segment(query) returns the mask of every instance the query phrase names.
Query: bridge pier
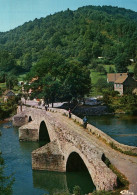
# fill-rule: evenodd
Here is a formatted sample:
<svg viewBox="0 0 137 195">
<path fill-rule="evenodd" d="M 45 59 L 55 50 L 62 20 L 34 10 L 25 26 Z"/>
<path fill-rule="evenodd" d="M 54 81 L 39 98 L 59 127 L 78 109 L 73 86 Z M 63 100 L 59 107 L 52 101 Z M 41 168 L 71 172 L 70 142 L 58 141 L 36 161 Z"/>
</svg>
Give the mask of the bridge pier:
<svg viewBox="0 0 137 195">
<path fill-rule="evenodd" d="M 59 147 L 57 142 L 56 140 L 52 142 L 51 142 L 44 146 L 32 152 L 32 169 L 37 170 L 46 170 L 50 171 L 65 172 L 65 166 L 64 157 L 59 149 Z"/>
<path fill-rule="evenodd" d="M 44 110 L 28 107 L 23 107 L 22 112 L 18 115 L 14 116 L 13 121 L 13 125 L 18 126 L 24 125 L 19 128 L 19 139 L 23 141 L 37 141 L 41 138 L 49 137 L 50 143 L 32 152 L 32 169 L 37 170 L 46 170 L 51 171 L 64 172 L 69 171 L 66 169 L 68 161 L 70 163 L 68 167 L 71 168 L 74 166 L 73 162 L 78 162 L 78 168 L 80 164 L 76 158 L 72 158 L 74 153 L 77 153 L 83 161 L 86 166 L 94 184 L 96 186 L 96 190 L 103 190 L 107 191 L 112 190 L 117 186 L 117 177 L 106 165 L 103 160 L 103 153 L 113 163 L 116 168 L 126 175 L 130 182 L 135 185 L 136 179 L 136 175 L 133 171 L 134 180 L 129 176 L 132 171 L 132 166 L 136 169 L 136 165 L 130 161 L 136 162 L 133 157 L 125 156 L 119 152 L 111 148 L 111 144 L 112 144 L 122 151 L 130 151 L 136 153 L 137 149 L 136 147 L 127 146 L 119 143 L 114 140 L 97 128 L 92 125 L 88 124 L 85 131 L 81 126 L 83 123 L 81 119 L 74 115 L 69 120 L 66 116 L 68 112 L 60 109 L 51 109 L 47 112 Z M 128 162 L 125 167 L 123 167 L 120 165 L 124 160 Z M 29 117 L 32 117 L 33 121 L 29 122 Z M 77 164 L 75 164 L 74 168 L 77 168 Z M 127 168 L 127 173 L 126 174 L 125 168 Z M 130 157 L 131 161 L 128 160 Z"/>
<path fill-rule="evenodd" d="M 24 125 L 28 122 L 28 116 L 26 115 L 23 114 L 25 113 L 22 113 L 15 115 L 12 120 L 12 122 L 13 126 L 20 127 Z"/>
<path fill-rule="evenodd" d="M 19 140 L 22 141 L 38 141 L 39 139 L 39 126 L 37 124 L 36 125 L 34 121 L 33 121 L 25 125 L 23 125 L 23 126 L 19 128 Z"/>
</svg>

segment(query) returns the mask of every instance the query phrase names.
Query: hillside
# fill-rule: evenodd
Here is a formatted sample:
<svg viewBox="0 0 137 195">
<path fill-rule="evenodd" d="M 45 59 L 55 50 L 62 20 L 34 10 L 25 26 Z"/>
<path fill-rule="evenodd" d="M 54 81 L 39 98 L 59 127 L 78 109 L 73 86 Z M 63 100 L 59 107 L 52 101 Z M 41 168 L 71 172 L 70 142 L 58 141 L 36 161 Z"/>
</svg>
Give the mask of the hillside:
<svg viewBox="0 0 137 195">
<path fill-rule="evenodd" d="M 13 66 L 17 68 L 20 73 L 23 72 L 29 71 L 32 66 L 37 63 L 42 56 L 45 51 L 52 51 L 60 53 L 65 59 L 72 58 L 82 62 L 84 66 L 85 65 L 91 64 L 101 56 L 103 57 L 101 63 L 104 64 L 115 64 L 119 59 L 123 59 L 122 63 L 126 66 L 130 63 L 128 60 L 137 58 L 137 13 L 126 9 L 108 6 L 86 6 L 79 9 L 75 11 L 68 10 L 57 13 L 47 16 L 46 18 L 36 19 L 33 21 L 28 22 L 8 32 L 0 33 L 0 58 L 4 55 L 2 51 L 7 51 L 10 53 L 10 57 L 11 63 L 7 66 Z M 4 71 L 3 70 L 3 65 L 5 61 L 1 59 L 0 64 L 0 70 Z M 12 67 L 6 70 L 9 71 Z"/>
</svg>

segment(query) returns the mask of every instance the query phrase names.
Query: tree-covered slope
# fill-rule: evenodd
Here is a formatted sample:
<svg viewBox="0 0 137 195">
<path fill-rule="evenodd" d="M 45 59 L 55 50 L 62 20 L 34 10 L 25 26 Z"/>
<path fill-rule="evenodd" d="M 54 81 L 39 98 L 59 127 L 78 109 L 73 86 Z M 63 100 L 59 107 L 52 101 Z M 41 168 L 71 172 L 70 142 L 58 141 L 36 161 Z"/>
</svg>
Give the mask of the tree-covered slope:
<svg viewBox="0 0 137 195">
<path fill-rule="evenodd" d="M 5 50 L 9 52 L 15 58 L 17 65 L 23 68 L 23 71 L 29 71 L 32 65 L 36 63 L 43 55 L 44 52 L 48 50 L 60 53 L 66 58 L 75 58 L 83 63 L 83 65 L 87 65 L 100 56 L 104 57 L 105 61 L 107 64 L 111 63 L 115 64 L 121 60 L 126 66 L 129 62 L 128 60 L 132 58 L 135 59 L 137 58 L 137 13 L 126 9 L 108 6 L 86 6 L 79 9 L 75 11 L 68 10 L 57 13 L 56 14 L 47 16 L 46 18 L 36 19 L 33 21 L 28 22 L 8 32 L 0 33 L 0 50 Z M 0 68 L 4 65 L 0 62 Z"/>
</svg>

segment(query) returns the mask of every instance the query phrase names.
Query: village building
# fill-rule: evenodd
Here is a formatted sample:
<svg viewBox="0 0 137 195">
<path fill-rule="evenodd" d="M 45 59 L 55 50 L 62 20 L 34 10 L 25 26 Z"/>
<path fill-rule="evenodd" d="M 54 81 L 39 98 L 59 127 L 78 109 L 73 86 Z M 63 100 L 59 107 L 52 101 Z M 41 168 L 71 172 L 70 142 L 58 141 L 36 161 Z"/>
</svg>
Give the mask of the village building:
<svg viewBox="0 0 137 195">
<path fill-rule="evenodd" d="M 14 92 L 10 90 L 6 90 L 3 95 L 4 102 L 7 102 L 7 100 L 15 96 L 15 93 Z"/>
<path fill-rule="evenodd" d="M 108 73 L 107 76 L 107 82 L 109 83 L 113 83 L 114 84 L 117 79 L 121 76 L 126 76 L 129 74 L 127 73 Z"/>
<path fill-rule="evenodd" d="M 137 83 L 133 77 L 133 74 L 131 73 L 110 73 L 108 74 L 107 75 L 107 82 L 109 83 L 113 83 L 114 85 L 114 91 L 118 91 L 120 94 L 121 95 L 122 95 L 128 92 L 132 91 L 136 88 L 137 84 Z"/>
</svg>

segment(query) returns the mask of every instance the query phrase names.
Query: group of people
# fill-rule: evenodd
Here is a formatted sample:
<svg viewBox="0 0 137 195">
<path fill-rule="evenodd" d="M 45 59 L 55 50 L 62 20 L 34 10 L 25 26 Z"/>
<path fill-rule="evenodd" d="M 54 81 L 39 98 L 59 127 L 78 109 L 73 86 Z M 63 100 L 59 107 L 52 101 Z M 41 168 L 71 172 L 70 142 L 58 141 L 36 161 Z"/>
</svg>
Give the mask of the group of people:
<svg viewBox="0 0 137 195">
<path fill-rule="evenodd" d="M 88 123 L 87 118 L 88 117 L 84 116 L 83 121 L 83 127 L 86 129 Z M 69 117 L 70 119 L 71 117 L 71 111 L 70 107 L 68 111 Z"/>
</svg>

